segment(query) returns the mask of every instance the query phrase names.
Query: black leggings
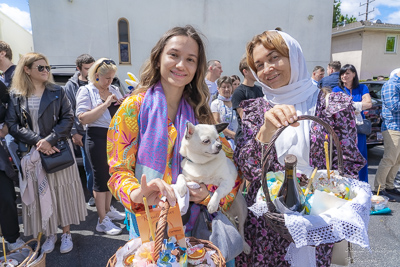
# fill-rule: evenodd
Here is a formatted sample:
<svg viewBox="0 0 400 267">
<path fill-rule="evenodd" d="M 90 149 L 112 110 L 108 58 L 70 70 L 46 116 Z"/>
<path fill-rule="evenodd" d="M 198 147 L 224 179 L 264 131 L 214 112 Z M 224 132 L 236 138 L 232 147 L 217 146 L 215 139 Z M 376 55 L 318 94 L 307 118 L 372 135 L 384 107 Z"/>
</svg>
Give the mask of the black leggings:
<svg viewBox="0 0 400 267">
<path fill-rule="evenodd" d="M 94 178 L 93 190 L 96 192 L 108 192 L 109 190 L 107 184 L 110 177 L 109 172 L 109 166 L 107 160 L 107 135 L 108 129 L 100 127 L 89 127 L 87 130 L 87 151 L 89 156 L 93 171 L 93 180 Z"/>
<path fill-rule="evenodd" d="M 19 230 L 19 226 L 17 208 L 15 201 L 16 201 L 16 196 L 14 186 L 14 184 L 12 180 L 6 176 L 5 172 L 0 170 L 0 224 L 3 236 L 8 242 L 12 243 L 16 242 L 17 239 L 20 235 Z"/>
</svg>

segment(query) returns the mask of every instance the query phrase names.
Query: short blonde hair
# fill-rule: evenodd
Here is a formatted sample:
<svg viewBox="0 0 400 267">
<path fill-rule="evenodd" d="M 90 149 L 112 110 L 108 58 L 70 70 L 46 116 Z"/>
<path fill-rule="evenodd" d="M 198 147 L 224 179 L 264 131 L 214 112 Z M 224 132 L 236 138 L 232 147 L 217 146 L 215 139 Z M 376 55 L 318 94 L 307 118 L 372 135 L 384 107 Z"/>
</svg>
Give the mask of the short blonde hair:
<svg viewBox="0 0 400 267">
<path fill-rule="evenodd" d="M 114 62 L 112 60 L 105 58 L 100 58 L 91 66 L 88 72 L 88 80 L 93 83 L 97 82 L 96 81 L 96 74 L 98 74 L 101 76 L 106 75 L 109 71 L 113 71 L 116 72 L 117 70 L 117 66 L 113 63 L 108 64 L 104 61 L 110 61 Z"/>
<path fill-rule="evenodd" d="M 19 61 L 17 65 L 13 76 L 12 83 L 11 92 L 22 96 L 27 97 L 31 95 L 35 90 L 35 88 L 30 76 L 25 72 L 24 68 L 25 66 L 31 69 L 34 62 L 38 61 L 43 59 L 49 66 L 48 60 L 43 54 L 32 52 L 33 53 L 28 53 L 23 56 Z M 45 87 L 49 84 L 54 84 L 53 77 L 50 71 L 47 82 L 44 82 Z"/>
</svg>

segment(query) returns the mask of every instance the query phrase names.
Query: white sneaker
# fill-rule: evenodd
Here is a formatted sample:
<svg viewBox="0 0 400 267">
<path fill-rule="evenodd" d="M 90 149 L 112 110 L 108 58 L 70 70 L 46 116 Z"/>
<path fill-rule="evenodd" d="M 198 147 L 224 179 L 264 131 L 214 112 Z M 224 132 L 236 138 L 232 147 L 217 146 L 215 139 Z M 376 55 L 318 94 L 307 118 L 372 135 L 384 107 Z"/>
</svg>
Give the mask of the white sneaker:
<svg viewBox="0 0 400 267">
<path fill-rule="evenodd" d="M 105 216 L 102 223 L 99 222 L 99 218 L 96 228 L 96 231 L 101 232 L 103 232 L 109 235 L 117 235 L 121 233 L 122 229 L 117 226 L 112 222 L 108 216 Z"/>
<path fill-rule="evenodd" d="M 66 253 L 70 252 L 73 248 L 73 244 L 71 234 L 69 233 L 65 233 L 62 235 L 60 251 L 62 253 Z"/>
<path fill-rule="evenodd" d="M 96 206 L 95 205 L 95 201 L 94 197 L 92 197 L 88 200 L 87 204 L 92 207 Z"/>
<path fill-rule="evenodd" d="M 9 251 L 14 250 L 18 248 L 19 248 L 25 244 L 25 242 L 20 238 L 19 238 L 15 241 L 17 242 L 12 243 L 8 243 L 8 249 Z"/>
<path fill-rule="evenodd" d="M 120 212 L 117 210 L 112 206 L 111 205 L 110 210 L 106 215 L 107 216 L 111 219 L 109 220 L 124 220 L 125 218 L 125 214 L 124 212 Z"/>
<path fill-rule="evenodd" d="M 42 253 L 50 253 L 54 250 L 55 244 L 57 240 L 57 235 L 55 234 L 47 237 L 46 240 L 42 246 L 42 250 L 41 248 Z"/>
</svg>

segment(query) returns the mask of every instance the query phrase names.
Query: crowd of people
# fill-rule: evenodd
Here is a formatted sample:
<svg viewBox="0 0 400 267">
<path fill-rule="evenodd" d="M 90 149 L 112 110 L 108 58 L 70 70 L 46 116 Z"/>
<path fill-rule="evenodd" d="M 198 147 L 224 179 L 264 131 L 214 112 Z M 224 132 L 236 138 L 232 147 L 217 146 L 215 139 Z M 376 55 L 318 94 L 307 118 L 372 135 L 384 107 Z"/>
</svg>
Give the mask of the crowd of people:
<svg viewBox="0 0 400 267">
<path fill-rule="evenodd" d="M 251 206 L 261 185 L 262 159 L 264 151 L 278 127 L 290 125 L 276 142 L 272 154 L 271 171 L 282 170 L 284 155 L 295 154 L 298 160 L 298 170 L 308 174 L 316 167 L 325 170 L 324 143 L 326 130 L 312 121 L 297 121 L 299 115 L 313 115 L 328 123 L 336 132 L 343 145 L 345 175 L 368 182 L 366 135 L 357 132 L 356 125 L 363 122 L 363 110 L 369 109 L 372 104 L 367 88 L 359 83 L 355 66 L 334 61 L 328 65 L 326 78 L 324 68 L 316 65 L 310 78 L 300 44 L 288 34 L 275 30 L 263 32 L 253 37 L 246 46 L 246 56 L 240 60 L 238 69 L 243 76 L 243 82 L 237 75 L 222 76 L 222 63 L 218 60 L 206 60 L 204 44 L 198 32 L 191 26 L 172 28 L 164 34 L 152 49 L 148 60 L 142 68 L 139 85 L 126 97 L 112 82 L 118 68 L 113 60 L 106 58 L 95 59 L 86 53 L 76 59 L 77 71 L 63 88 L 55 84 L 52 79 L 50 64 L 45 56 L 39 53 L 24 54 L 15 67 L 11 62 L 13 53 L 6 43 L 0 41 L 0 68 L 4 73 L 2 80 L 9 93 L 1 96 L 0 119 L 2 126 L 0 133 L 7 141 L 8 152 L 0 145 L 0 225 L 10 250 L 23 244 L 19 231 L 14 183 L 20 183 L 24 236 L 37 236 L 40 231 L 47 236 L 41 251 L 49 253 L 54 249 L 57 238 L 57 227 L 63 230 L 60 252 L 66 253 L 74 249 L 69 225 L 81 223 L 87 214 L 84 194 L 76 164 L 51 173 L 45 172 L 42 165 L 42 155 L 61 153 L 57 145 L 60 140 L 65 140 L 73 151 L 73 143 L 81 149 L 90 197 L 87 205 L 96 206 L 98 217 L 96 231 L 111 235 L 120 234 L 122 230 L 112 222 L 128 218 L 130 238 L 140 236 L 134 213 L 144 210 L 143 195 L 150 206 L 163 205 L 160 197 L 165 196 L 172 206 L 177 200 L 172 186 L 182 171 L 179 149 L 188 122 L 195 124 L 215 124 L 225 122 L 229 124 L 221 136 L 222 149 L 235 163 L 240 173 L 232 190 L 220 203 L 220 209 L 227 210 L 242 187 L 246 190 L 247 205 Z M 391 102 L 383 110 L 383 133 L 385 145 L 385 154 L 379 167 L 375 187 L 392 194 L 400 194 L 392 183 L 400 165 L 399 141 L 400 113 L 399 101 L 400 85 L 398 71 L 382 90 L 382 100 Z M 242 253 L 226 264 L 230 266 L 288 266 L 285 256 L 289 242 L 269 227 L 263 217 L 257 217 L 249 210 L 245 228 L 245 240 L 253 251 L 249 254 Z M 196 189 L 189 188 L 190 204 L 188 214 L 183 220 L 187 235 L 191 235 L 202 206 L 206 206 L 216 189 L 213 185 L 202 184 Z M 316 262 L 318 266 L 330 266 L 333 245 L 324 244 L 316 247 Z M 111 206 L 112 195 L 126 208 L 125 214 Z M 332 169 L 337 169 L 337 151 L 333 149 Z M 7 158 L 11 154 L 18 169 L 16 173 Z"/>
</svg>

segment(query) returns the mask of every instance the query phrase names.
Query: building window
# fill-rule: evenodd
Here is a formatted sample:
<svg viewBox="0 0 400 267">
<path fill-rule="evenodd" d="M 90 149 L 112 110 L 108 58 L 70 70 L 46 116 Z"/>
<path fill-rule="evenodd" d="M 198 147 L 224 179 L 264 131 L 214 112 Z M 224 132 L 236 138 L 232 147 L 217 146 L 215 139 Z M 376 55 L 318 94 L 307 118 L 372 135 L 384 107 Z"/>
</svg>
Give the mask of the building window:
<svg viewBox="0 0 400 267">
<path fill-rule="evenodd" d="M 131 62 L 130 49 L 129 28 L 129 24 L 127 20 L 128 19 L 122 18 L 118 20 L 118 35 L 119 41 L 118 39 L 119 53 L 119 58 L 120 64 L 130 64 Z"/>
<path fill-rule="evenodd" d="M 396 53 L 397 40 L 397 36 L 395 35 L 388 35 L 386 38 L 386 53 Z"/>
</svg>

